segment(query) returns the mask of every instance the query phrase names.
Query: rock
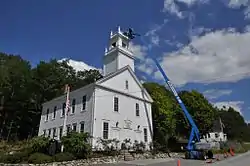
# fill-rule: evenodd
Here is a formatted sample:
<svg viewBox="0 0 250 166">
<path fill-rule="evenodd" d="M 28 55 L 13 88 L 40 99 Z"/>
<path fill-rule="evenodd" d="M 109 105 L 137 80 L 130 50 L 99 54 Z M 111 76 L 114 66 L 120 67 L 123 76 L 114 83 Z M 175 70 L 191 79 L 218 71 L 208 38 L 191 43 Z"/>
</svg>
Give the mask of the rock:
<svg viewBox="0 0 250 166">
<path fill-rule="evenodd" d="M 0 166 L 83 166 L 100 164 L 107 163 L 116 163 L 119 161 L 125 160 L 124 159 L 124 153 L 119 154 L 121 155 L 115 156 L 108 156 L 97 158 L 93 158 L 82 160 L 76 160 L 70 161 L 58 162 L 42 164 L 1 164 L 0 162 Z M 167 153 L 158 153 L 154 155 L 150 152 L 146 152 L 141 154 L 131 153 L 130 154 L 127 150 L 127 154 L 131 155 L 133 157 L 129 159 L 137 160 L 148 159 L 168 158 L 169 158 Z M 174 153 L 170 153 L 171 157 L 179 157 L 184 155 L 182 154 Z"/>
</svg>

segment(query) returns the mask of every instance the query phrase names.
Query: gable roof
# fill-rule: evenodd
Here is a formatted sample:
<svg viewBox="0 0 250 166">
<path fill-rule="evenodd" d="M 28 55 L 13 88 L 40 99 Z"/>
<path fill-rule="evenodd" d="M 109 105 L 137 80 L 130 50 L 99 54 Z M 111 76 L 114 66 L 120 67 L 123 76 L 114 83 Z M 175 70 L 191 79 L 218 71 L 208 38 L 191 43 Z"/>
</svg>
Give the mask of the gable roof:
<svg viewBox="0 0 250 166">
<path fill-rule="evenodd" d="M 77 91 L 78 91 L 90 88 L 91 87 L 106 81 L 107 80 L 108 80 L 125 71 L 126 70 L 128 70 L 134 79 L 145 94 L 149 99 L 150 101 L 148 102 L 153 102 L 153 100 L 147 91 L 143 86 L 136 76 L 133 71 L 129 65 L 126 66 L 113 73 L 111 73 L 99 80 L 94 83 L 89 84 L 82 87 L 78 89 L 76 89 L 70 92 L 70 94 L 75 93 Z M 43 105 L 43 106 L 56 101 L 61 100 L 66 97 L 65 93 L 64 95 L 59 96 L 52 99 L 41 104 Z M 105 88 L 112 89 L 108 87 L 107 87 Z"/>
<path fill-rule="evenodd" d="M 111 73 L 101 79 L 94 83 L 96 84 L 100 84 L 114 77 L 127 70 L 129 71 L 129 72 L 132 76 L 138 85 L 142 90 L 142 93 L 143 91 L 145 95 L 149 98 L 150 102 L 153 102 L 153 99 L 152 98 L 147 91 L 143 86 L 142 84 L 137 77 L 129 65 L 126 66 L 113 73 Z"/>
</svg>

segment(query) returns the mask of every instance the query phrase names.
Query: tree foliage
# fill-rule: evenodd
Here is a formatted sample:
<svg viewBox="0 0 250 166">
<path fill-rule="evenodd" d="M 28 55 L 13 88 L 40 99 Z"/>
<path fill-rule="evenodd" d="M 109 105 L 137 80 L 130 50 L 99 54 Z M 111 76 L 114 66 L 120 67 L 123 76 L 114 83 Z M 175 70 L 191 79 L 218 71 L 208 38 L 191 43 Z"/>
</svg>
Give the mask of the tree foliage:
<svg viewBox="0 0 250 166">
<path fill-rule="evenodd" d="M 180 98 L 181 98 L 190 114 L 191 114 L 195 122 L 198 126 L 199 130 L 201 134 L 205 134 L 210 131 L 211 131 L 212 128 L 217 116 L 217 112 L 216 110 L 208 100 L 200 93 L 197 91 L 193 90 L 191 91 L 183 91 L 179 93 Z"/>
<path fill-rule="evenodd" d="M 250 131 L 248 126 L 245 122 L 243 117 L 236 111 L 231 107 L 227 109 L 226 108 L 219 110 L 221 109 L 215 108 L 203 95 L 197 91 L 193 90 L 191 91 L 183 91 L 179 92 L 179 95 L 186 107 L 192 118 L 196 124 L 199 130 L 201 135 L 214 131 L 215 124 L 221 117 L 222 123 L 223 121 L 225 127 L 224 132 L 228 134 L 229 139 L 249 141 L 250 139 Z M 166 145 L 168 141 L 167 139 L 173 136 L 176 138 L 184 138 L 188 139 L 191 130 L 191 126 L 188 120 L 179 105 L 176 101 L 172 93 L 163 86 L 156 83 L 145 83 L 144 86 L 152 97 L 154 101 L 152 107 L 152 111 L 154 130 L 154 139 L 157 143 L 162 145 Z"/>
<path fill-rule="evenodd" d="M 87 158 L 90 154 L 91 148 L 89 144 L 88 143 L 88 139 L 90 138 L 88 134 L 87 133 L 83 133 L 71 132 L 66 136 L 62 137 L 62 143 L 65 147 L 65 151 L 71 153 L 78 158 Z"/>
<path fill-rule="evenodd" d="M 179 109 L 176 105 L 174 98 L 171 94 L 165 87 L 160 85 L 156 83 L 145 83 L 144 86 L 151 96 L 154 101 L 152 105 L 152 110 L 153 124 L 154 130 L 153 128 L 154 133 L 154 137 L 155 141 L 157 141 L 161 143 L 166 144 L 166 143 L 168 139 L 169 138 L 175 134 L 176 124 L 176 120 L 175 116 Z"/>
<path fill-rule="evenodd" d="M 9 55 L 4 53 L 0 53 L 0 65 L 1 63 L 0 77 L 0 138 L 10 140 L 16 140 L 25 139 L 37 135 L 38 126 L 39 124 L 42 106 L 41 104 L 63 94 L 65 84 L 69 84 L 73 90 L 91 83 L 103 77 L 98 70 L 78 71 L 74 70 L 73 67 L 69 66 L 67 60 L 59 62 L 55 59 L 52 59 L 48 62 L 41 61 L 38 65 L 32 68 L 29 62 L 16 55 Z"/>
<path fill-rule="evenodd" d="M 250 132 L 248 124 L 245 123 L 244 119 L 240 113 L 232 108 L 233 107 L 229 107 L 227 110 L 225 107 L 219 110 L 219 115 L 222 119 L 225 126 L 224 132 L 227 133 L 228 137 L 235 140 L 242 141 L 249 141 L 250 139 Z"/>
<path fill-rule="evenodd" d="M 103 77 L 98 70 L 94 70 L 76 71 L 69 65 L 67 60 L 60 62 L 53 58 L 48 62 L 42 61 L 34 67 L 27 61 L 16 55 L 9 55 L 4 53 L 0 53 L 0 128 L 0 139 L 11 140 L 21 140 L 37 135 L 42 107 L 41 104 L 63 94 L 65 84 L 69 84 L 72 90 L 83 87 Z M 232 108 L 215 109 L 202 94 L 196 91 L 181 91 L 179 94 L 202 134 L 212 131 L 214 122 L 220 116 L 225 126 L 225 131 L 228 135 L 229 139 L 233 139 L 249 141 L 250 137 L 250 125 L 246 124 L 243 117 L 236 111 Z M 171 137 L 188 137 L 191 128 L 180 107 L 177 103 L 172 93 L 163 86 L 156 83 L 145 83 L 144 86 L 150 94 L 154 101 L 152 107 L 153 124 L 154 130 L 154 140 L 163 145 L 166 145 L 167 139 Z"/>
</svg>

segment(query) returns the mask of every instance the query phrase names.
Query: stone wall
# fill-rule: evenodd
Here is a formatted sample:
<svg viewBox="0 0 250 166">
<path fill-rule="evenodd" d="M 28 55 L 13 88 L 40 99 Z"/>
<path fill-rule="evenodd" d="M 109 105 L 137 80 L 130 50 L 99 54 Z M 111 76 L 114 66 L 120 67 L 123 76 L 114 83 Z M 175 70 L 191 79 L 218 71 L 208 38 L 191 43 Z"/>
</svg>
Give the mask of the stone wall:
<svg viewBox="0 0 250 166">
<path fill-rule="evenodd" d="M 57 162 L 42 164 L 1 164 L 0 162 L 0 166 L 79 166 L 100 164 L 107 163 L 115 163 L 119 161 L 123 161 L 124 157 L 123 155 L 118 155 L 120 156 L 109 156 L 97 158 L 93 158 L 84 160 L 77 160 L 61 162 Z M 169 158 L 167 154 L 163 153 L 159 153 L 155 155 L 153 155 L 150 153 L 146 153 L 142 154 L 135 154 L 131 155 L 133 156 L 135 160 L 148 159 L 167 158 Z M 175 155 L 174 153 L 170 153 L 171 157 L 174 157 Z"/>
</svg>

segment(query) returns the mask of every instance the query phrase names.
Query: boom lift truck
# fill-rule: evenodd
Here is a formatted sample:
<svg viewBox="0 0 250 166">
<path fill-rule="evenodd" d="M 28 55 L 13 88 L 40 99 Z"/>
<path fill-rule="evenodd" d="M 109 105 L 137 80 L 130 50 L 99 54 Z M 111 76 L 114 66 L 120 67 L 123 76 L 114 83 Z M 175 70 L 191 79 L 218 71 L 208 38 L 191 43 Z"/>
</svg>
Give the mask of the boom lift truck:
<svg viewBox="0 0 250 166">
<path fill-rule="evenodd" d="M 185 158 L 188 159 L 206 159 L 207 157 L 207 153 L 210 153 L 211 155 L 211 151 L 208 149 L 211 149 L 211 144 L 207 142 L 201 143 L 200 140 L 200 134 L 198 129 L 196 125 L 191 116 L 187 110 L 184 104 L 176 91 L 173 85 L 170 81 L 160 65 L 157 61 L 157 60 L 153 58 L 154 61 L 157 67 L 164 78 L 166 83 L 174 95 L 183 112 L 192 128 L 191 127 L 191 131 L 186 149 Z"/>
<path fill-rule="evenodd" d="M 160 72 L 164 78 L 166 83 L 174 95 L 183 112 L 192 128 L 191 127 L 191 131 L 186 149 L 185 158 L 188 159 L 201 159 L 203 160 L 207 158 L 208 154 L 210 154 L 209 157 L 210 157 L 212 152 L 210 151 L 211 147 L 211 144 L 207 142 L 202 143 L 201 141 L 200 143 L 200 134 L 198 129 L 196 125 L 191 116 L 187 110 L 184 104 L 176 91 L 174 87 L 160 65 L 155 58 L 152 58 Z M 139 34 L 135 33 L 134 33 L 133 29 L 129 28 L 130 29 L 126 32 L 124 32 L 125 37 L 126 36 L 131 40 L 135 38 L 135 36 L 140 36 Z"/>
</svg>

